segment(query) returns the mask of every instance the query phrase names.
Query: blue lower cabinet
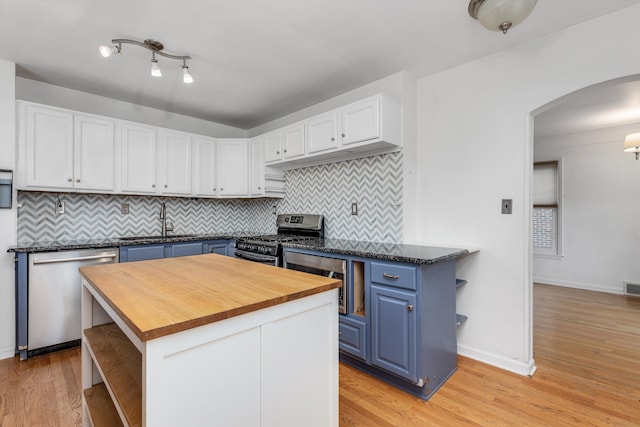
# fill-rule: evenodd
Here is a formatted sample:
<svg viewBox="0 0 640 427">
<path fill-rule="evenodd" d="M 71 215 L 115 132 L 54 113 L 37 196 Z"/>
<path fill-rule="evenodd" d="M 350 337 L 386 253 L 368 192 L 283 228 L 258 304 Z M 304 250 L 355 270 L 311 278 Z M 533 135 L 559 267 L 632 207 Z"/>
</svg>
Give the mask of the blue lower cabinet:
<svg viewBox="0 0 640 427">
<path fill-rule="evenodd" d="M 345 316 L 341 316 L 339 322 L 339 349 L 361 359 L 367 360 L 367 326 L 365 322 L 356 320 Z"/>
<path fill-rule="evenodd" d="M 190 242 L 188 243 L 184 243 L 172 244 L 170 247 L 170 257 L 177 257 L 203 254 L 203 242 Z"/>
<path fill-rule="evenodd" d="M 416 365 L 417 353 L 417 340 L 416 327 L 417 323 L 416 294 L 380 286 L 372 285 L 370 291 L 372 305 L 371 310 L 371 344 L 372 350 L 371 363 L 376 366 L 413 382 L 418 382 Z"/>
<path fill-rule="evenodd" d="M 177 257 L 214 253 L 224 255 L 229 255 L 229 240 L 212 240 L 210 241 L 198 241 L 144 245 L 136 246 L 120 246 L 120 262 L 127 262 L 148 260 Z"/>
<path fill-rule="evenodd" d="M 129 247 L 121 247 L 120 252 L 120 262 L 128 262 L 149 260 L 156 259 L 160 259 L 165 257 L 165 245 L 143 245 L 145 246 Z"/>
<path fill-rule="evenodd" d="M 221 255 L 228 255 L 228 245 L 226 244 L 209 244 L 208 247 L 207 253 L 213 253 Z"/>
</svg>

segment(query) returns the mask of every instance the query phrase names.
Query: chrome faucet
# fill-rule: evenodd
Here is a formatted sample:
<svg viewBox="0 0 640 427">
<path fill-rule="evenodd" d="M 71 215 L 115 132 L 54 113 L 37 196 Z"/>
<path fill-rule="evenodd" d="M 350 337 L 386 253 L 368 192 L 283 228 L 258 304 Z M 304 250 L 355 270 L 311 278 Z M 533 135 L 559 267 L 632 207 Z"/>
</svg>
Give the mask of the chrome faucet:
<svg viewBox="0 0 640 427">
<path fill-rule="evenodd" d="M 167 221 L 166 216 L 166 206 L 164 202 L 161 205 L 160 218 L 162 221 L 162 237 L 166 237 L 168 231 L 173 231 L 173 224 L 171 221 Z"/>
</svg>

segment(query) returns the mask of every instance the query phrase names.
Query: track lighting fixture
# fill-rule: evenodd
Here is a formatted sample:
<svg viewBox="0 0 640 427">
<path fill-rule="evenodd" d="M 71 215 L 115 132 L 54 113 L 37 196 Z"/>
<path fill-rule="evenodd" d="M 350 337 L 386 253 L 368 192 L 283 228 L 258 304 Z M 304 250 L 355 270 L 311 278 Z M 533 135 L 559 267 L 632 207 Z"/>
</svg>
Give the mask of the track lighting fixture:
<svg viewBox="0 0 640 427">
<path fill-rule="evenodd" d="M 191 56 L 183 55 L 173 55 L 163 52 L 164 47 L 162 43 L 151 39 L 147 39 L 143 42 L 127 39 L 114 39 L 110 42 L 114 45 L 110 46 L 103 45 L 98 48 L 103 57 L 109 57 L 115 53 L 121 53 L 122 45 L 123 43 L 136 45 L 148 49 L 152 51 L 151 66 L 151 75 L 155 77 L 161 77 L 162 73 L 156 58 L 156 54 L 165 58 L 182 61 L 183 83 L 192 83 L 194 80 L 185 61 L 192 59 Z"/>
</svg>

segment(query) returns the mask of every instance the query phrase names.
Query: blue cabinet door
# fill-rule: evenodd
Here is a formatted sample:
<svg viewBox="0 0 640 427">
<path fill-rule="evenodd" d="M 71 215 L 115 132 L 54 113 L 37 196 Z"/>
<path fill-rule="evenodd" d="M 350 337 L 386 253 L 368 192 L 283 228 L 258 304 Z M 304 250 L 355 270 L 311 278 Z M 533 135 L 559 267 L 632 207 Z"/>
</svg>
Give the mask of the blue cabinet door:
<svg viewBox="0 0 640 427">
<path fill-rule="evenodd" d="M 339 319 L 339 349 L 364 360 L 367 359 L 367 326 L 365 322 L 356 320 L 342 315 Z"/>
<path fill-rule="evenodd" d="M 188 243 L 184 243 L 172 244 L 170 250 L 170 257 L 177 257 L 195 255 L 199 255 L 203 254 L 203 242 L 190 242 Z"/>
<path fill-rule="evenodd" d="M 227 255 L 227 244 L 212 244 L 208 246 L 208 252 L 223 255 Z"/>
<path fill-rule="evenodd" d="M 165 246 L 163 245 L 144 245 L 144 246 L 121 248 L 121 262 L 127 262 L 148 260 L 164 258 Z M 127 252 L 123 257 L 123 248 Z"/>
<path fill-rule="evenodd" d="M 376 366 L 414 382 L 417 382 L 416 362 L 417 322 L 416 295 L 410 292 L 402 291 L 381 286 L 371 285 L 371 344 L 372 348 L 371 363 Z"/>
</svg>

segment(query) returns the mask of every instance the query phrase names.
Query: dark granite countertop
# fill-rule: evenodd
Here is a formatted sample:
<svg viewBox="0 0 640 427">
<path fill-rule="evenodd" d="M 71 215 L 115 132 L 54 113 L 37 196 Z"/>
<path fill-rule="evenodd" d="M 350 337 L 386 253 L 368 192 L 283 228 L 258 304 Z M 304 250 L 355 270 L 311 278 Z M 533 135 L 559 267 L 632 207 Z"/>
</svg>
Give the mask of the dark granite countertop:
<svg viewBox="0 0 640 427">
<path fill-rule="evenodd" d="M 337 254 L 377 259 L 395 262 L 400 262 L 416 264 L 432 264 L 457 258 L 470 253 L 468 249 L 387 243 L 332 239 L 324 238 L 326 239 L 314 239 L 295 243 L 291 242 L 283 243 L 283 247 L 288 248 L 295 248 Z"/>
<path fill-rule="evenodd" d="M 227 240 L 264 234 L 266 233 L 246 232 L 230 232 L 224 233 L 195 234 L 168 236 L 163 238 L 133 237 L 78 240 L 43 241 L 35 242 L 21 242 L 14 246 L 8 248 L 8 252 L 23 252 L 27 253 L 46 252 L 53 252 L 67 250 L 90 249 L 108 248 L 126 246 L 152 244 L 159 244 L 209 240 Z"/>
<path fill-rule="evenodd" d="M 395 262 L 402 262 L 416 264 L 431 264 L 457 258 L 470 253 L 468 249 L 442 247 L 345 240 L 324 238 L 326 239 L 316 239 L 295 243 L 282 243 L 285 248 L 296 248 L 328 253 L 377 259 Z M 68 250 L 108 248 L 127 246 L 153 244 L 159 244 L 211 240 L 228 240 L 259 235 L 269 233 L 245 232 L 231 232 L 227 233 L 194 234 L 168 236 L 164 238 L 134 237 L 96 239 L 29 242 L 22 242 L 15 246 L 8 248 L 8 252 L 33 253 L 42 252 L 52 252 Z"/>
</svg>

